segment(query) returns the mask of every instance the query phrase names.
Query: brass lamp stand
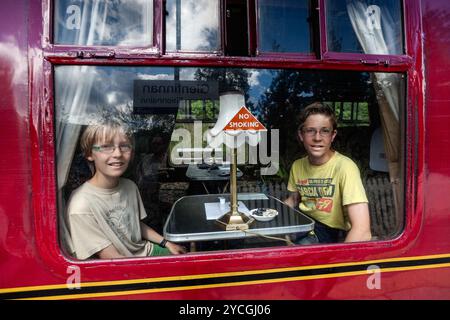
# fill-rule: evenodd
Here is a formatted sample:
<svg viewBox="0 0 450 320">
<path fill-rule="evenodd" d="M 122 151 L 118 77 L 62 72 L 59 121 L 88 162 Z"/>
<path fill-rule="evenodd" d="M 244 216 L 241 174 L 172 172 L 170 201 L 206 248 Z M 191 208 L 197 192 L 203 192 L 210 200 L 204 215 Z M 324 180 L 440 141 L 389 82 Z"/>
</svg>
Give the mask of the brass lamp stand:
<svg viewBox="0 0 450 320">
<path fill-rule="evenodd" d="M 243 213 L 238 211 L 237 194 L 237 148 L 231 148 L 231 156 L 230 181 L 230 208 L 231 210 L 218 219 L 216 220 L 226 231 L 241 230 L 247 230 L 249 226 L 254 220 L 253 218 L 247 216 Z"/>
</svg>

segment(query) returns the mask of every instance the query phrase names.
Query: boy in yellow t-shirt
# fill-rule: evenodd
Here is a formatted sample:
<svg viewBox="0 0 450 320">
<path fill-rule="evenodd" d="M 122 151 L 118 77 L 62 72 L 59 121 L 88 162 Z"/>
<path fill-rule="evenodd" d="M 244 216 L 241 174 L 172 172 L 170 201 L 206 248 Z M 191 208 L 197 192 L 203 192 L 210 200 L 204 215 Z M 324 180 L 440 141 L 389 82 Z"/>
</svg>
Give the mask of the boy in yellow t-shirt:
<svg viewBox="0 0 450 320">
<path fill-rule="evenodd" d="M 368 209 L 368 202 L 360 176 L 359 169 L 351 159 L 331 149 L 331 145 L 337 133 L 337 124 L 334 112 L 331 108 L 320 103 L 313 103 L 305 108 L 300 116 L 300 123 L 297 135 L 307 151 L 307 156 L 294 162 L 291 169 L 288 185 L 289 196 L 284 202 L 292 207 L 297 208 L 315 220 L 315 227 L 314 232 L 320 242 L 338 242 L 342 234 L 346 233 L 345 242 L 366 241 L 371 239 L 369 210 Z"/>
</svg>

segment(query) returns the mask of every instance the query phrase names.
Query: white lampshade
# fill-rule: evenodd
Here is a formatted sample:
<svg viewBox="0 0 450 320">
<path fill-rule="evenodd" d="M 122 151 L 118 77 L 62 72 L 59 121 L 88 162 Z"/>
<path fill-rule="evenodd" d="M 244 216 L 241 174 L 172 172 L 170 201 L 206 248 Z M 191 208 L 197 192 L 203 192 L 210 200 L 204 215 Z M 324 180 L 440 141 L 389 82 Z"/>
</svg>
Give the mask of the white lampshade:
<svg viewBox="0 0 450 320">
<path fill-rule="evenodd" d="M 225 92 L 220 95 L 220 108 L 218 118 L 214 127 L 207 131 L 207 141 L 209 145 L 214 148 L 218 147 L 224 142 L 229 148 L 237 148 L 247 141 L 250 145 L 255 146 L 260 142 L 260 135 L 258 131 L 252 130 L 243 130 L 223 131 L 224 127 L 228 124 L 243 106 L 245 106 L 245 97 L 240 91 L 230 91 L 229 92 Z"/>
</svg>

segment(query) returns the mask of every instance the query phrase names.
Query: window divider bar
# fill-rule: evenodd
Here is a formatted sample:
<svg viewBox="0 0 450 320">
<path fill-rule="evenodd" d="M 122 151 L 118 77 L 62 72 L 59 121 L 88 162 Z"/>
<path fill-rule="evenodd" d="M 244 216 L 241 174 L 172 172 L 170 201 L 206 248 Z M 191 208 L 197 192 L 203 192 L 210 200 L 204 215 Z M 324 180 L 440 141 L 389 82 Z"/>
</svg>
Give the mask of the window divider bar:
<svg viewBox="0 0 450 320">
<path fill-rule="evenodd" d="M 165 23 L 165 0 L 155 0 L 153 8 L 154 19 L 153 24 L 153 45 L 156 47 L 160 54 L 165 54 L 165 42 L 164 40 L 166 36 Z"/>
<path fill-rule="evenodd" d="M 256 56 L 257 52 L 258 41 L 257 38 L 258 33 L 257 32 L 257 15 L 256 0 L 248 0 L 247 4 L 248 8 L 248 30 L 249 40 L 248 38 L 249 44 L 249 56 Z"/>
<path fill-rule="evenodd" d="M 326 14 L 326 7 L 325 0 L 318 0 L 318 7 L 317 7 L 319 18 L 319 33 L 320 39 L 319 41 L 320 45 L 320 49 L 317 51 L 320 53 L 318 58 L 319 60 L 323 60 L 324 59 L 324 55 L 326 54 L 328 50 L 327 39 L 327 35 Z"/>
</svg>

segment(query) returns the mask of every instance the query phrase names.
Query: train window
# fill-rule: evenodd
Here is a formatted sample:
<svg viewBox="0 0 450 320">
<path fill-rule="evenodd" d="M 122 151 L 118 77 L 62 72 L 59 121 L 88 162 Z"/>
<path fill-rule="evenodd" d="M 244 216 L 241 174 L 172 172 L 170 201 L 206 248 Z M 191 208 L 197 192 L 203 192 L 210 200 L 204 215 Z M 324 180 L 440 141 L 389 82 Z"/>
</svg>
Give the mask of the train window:
<svg viewBox="0 0 450 320">
<path fill-rule="evenodd" d="M 225 36 L 225 54 L 233 56 L 249 56 L 249 34 L 248 11 L 247 1 L 239 0 L 226 0 L 225 19 L 225 28 L 224 32 Z"/>
<path fill-rule="evenodd" d="M 136 46 L 147 47 L 153 45 L 153 0 L 142 0 L 112 1 L 104 0 L 98 1 L 56 0 L 54 4 L 54 44 L 89 46 Z"/>
<path fill-rule="evenodd" d="M 243 156 L 238 159 L 238 192 L 242 194 L 263 194 L 282 200 L 286 198 L 289 170 L 294 160 L 305 154 L 296 137 L 297 124 L 295 120 L 302 109 L 313 101 L 322 101 L 333 106 L 338 117 L 346 121 L 339 126 L 334 148 L 339 152 L 352 158 L 358 165 L 370 204 L 371 226 L 374 239 L 388 239 L 399 233 L 403 225 L 403 151 L 405 76 L 399 73 L 377 73 L 350 71 L 200 67 L 62 66 L 55 66 L 55 93 L 57 176 L 60 199 L 60 224 L 66 249 L 70 251 L 70 234 L 64 209 L 72 191 L 90 178 L 92 174 L 79 148 L 79 137 L 86 125 L 97 119 L 116 118 L 130 126 L 134 135 L 134 158 L 123 176 L 137 183 L 148 216 L 145 222 L 161 234 L 175 222 L 168 220 L 175 204 L 181 199 L 201 199 L 208 196 L 219 204 L 220 194 L 229 194 L 229 178 L 214 180 L 204 176 L 216 172 L 212 165 L 225 166 L 230 153 L 224 146 L 212 150 L 204 133 L 214 124 L 217 115 L 216 108 L 220 109 L 219 94 L 237 86 L 243 91 L 247 108 L 269 131 L 255 150 L 245 144 L 239 152 Z M 296 234 L 287 232 L 274 238 L 259 233 L 240 239 L 210 240 L 206 238 L 188 246 L 192 250 L 203 251 L 284 246 L 293 242 Z M 136 88 L 155 89 L 153 99 L 161 92 L 165 92 L 166 100 L 148 100 L 142 105 L 142 96 Z M 182 208 L 191 219 L 179 220 L 196 228 L 195 214 L 190 205 Z M 196 90 L 207 83 L 213 89 L 204 100 L 197 96 Z M 183 243 L 183 238 L 174 237 L 176 241 Z M 195 176 L 195 172 L 202 170 L 202 175 Z M 177 90 L 174 96 L 167 90 Z M 379 137 L 383 137 L 373 142 L 374 136 Z M 186 111 L 187 102 L 191 109 Z"/>
<path fill-rule="evenodd" d="M 328 51 L 341 52 L 375 54 L 391 54 L 400 55 L 404 53 L 403 44 L 402 11 L 402 3 L 398 0 L 351 1 L 341 0 L 326 2 L 327 37 L 328 47 Z"/>
<path fill-rule="evenodd" d="M 213 52 L 221 49 L 219 26 L 219 0 L 166 0 L 166 17 L 165 21 L 166 31 L 166 50 L 170 52 L 182 51 L 189 52 Z"/>
<path fill-rule="evenodd" d="M 227 56 L 250 56 L 256 54 L 256 46 L 259 53 L 311 53 L 316 49 L 318 37 L 317 1 L 313 0 L 295 1 L 288 0 L 282 1 L 263 0 L 257 2 L 257 9 L 253 1 L 233 0 L 224 1 L 222 7 L 218 1 L 166 0 L 166 36 L 166 52 L 222 52 Z M 289 30 L 296 30 L 296 32 L 286 32 Z M 256 34 L 259 38 L 256 42 Z"/>
<path fill-rule="evenodd" d="M 305 53 L 313 52 L 311 32 L 313 23 L 311 5 L 309 0 L 298 1 L 294 0 L 274 1 L 276 0 L 260 0 L 258 3 L 258 37 L 259 35 L 258 48 L 258 52 L 278 52 L 282 53 L 291 52 L 296 52 Z M 295 30 L 294 33 L 289 31 Z"/>
</svg>

